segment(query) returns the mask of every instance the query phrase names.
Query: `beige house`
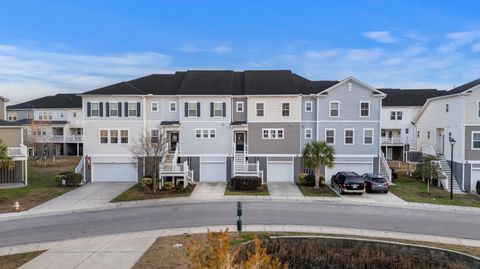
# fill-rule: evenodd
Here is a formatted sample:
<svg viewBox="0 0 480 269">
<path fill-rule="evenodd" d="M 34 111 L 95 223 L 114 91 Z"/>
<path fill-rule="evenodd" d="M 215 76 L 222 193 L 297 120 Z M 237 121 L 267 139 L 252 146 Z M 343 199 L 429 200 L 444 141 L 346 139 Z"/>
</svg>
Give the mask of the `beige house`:
<svg viewBox="0 0 480 269">
<path fill-rule="evenodd" d="M 15 165 L 13 169 L 8 169 L 0 168 L 0 184 L 19 183 L 27 184 L 28 169 L 27 166 L 27 148 L 24 144 L 24 127 L 20 125 L 11 122 L 5 121 L 6 109 L 6 104 L 9 100 L 7 98 L 0 96 L 0 140 L 8 146 L 9 155 L 13 158 Z"/>
</svg>

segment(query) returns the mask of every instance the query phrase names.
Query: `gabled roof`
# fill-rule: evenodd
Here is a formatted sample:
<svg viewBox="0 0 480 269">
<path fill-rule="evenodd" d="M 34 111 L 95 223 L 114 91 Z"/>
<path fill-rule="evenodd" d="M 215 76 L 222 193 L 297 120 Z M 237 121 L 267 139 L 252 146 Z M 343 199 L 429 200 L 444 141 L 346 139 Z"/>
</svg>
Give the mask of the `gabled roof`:
<svg viewBox="0 0 480 269">
<path fill-rule="evenodd" d="M 58 94 L 56 95 L 43 97 L 29 101 L 14 105 L 8 106 L 7 109 L 24 109 L 47 108 L 82 108 L 82 98 L 76 94 Z"/>
<path fill-rule="evenodd" d="M 463 93 L 474 87 L 478 85 L 480 85 L 480 79 L 476 79 L 476 80 L 471 81 L 462 85 L 458 87 L 456 87 L 448 91 L 448 95 L 459 94 Z"/>
<path fill-rule="evenodd" d="M 146 93 L 138 88 L 126 82 L 121 82 L 115 84 L 96 89 L 91 91 L 86 92 L 83 94 L 102 95 L 114 95 L 112 94 L 119 95 L 145 95 Z"/>
<path fill-rule="evenodd" d="M 5 102 L 9 102 L 9 99 L 5 97 L 0 95 L 0 99 L 4 101 Z"/>
<path fill-rule="evenodd" d="M 372 93 L 377 94 L 380 96 L 385 96 L 385 94 L 384 93 L 369 85 L 359 80 L 354 77 L 351 76 L 343 80 L 338 83 L 332 85 L 319 93 L 317 94 L 321 95 L 328 94 L 328 92 L 348 82 L 354 82 L 371 91 Z"/>
<path fill-rule="evenodd" d="M 383 99 L 382 104 L 384 106 L 423 106 L 429 97 L 430 98 L 440 96 L 446 94 L 446 91 L 440 91 L 436 89 L 401 89 L 383 88 L 378 90 L 388 95 Z"/>
<path fill-rule="evenodd" d="M 305 78 L 294 73 L 293 72 L 293 76 L 296 86 L 302 94 L 308 95 L 309 94 L 318 94 L 318 93 L 339 83 L 339 81 L 331 81 L 327 80 L 317 81 L 312 81 Z"/>
</svg>

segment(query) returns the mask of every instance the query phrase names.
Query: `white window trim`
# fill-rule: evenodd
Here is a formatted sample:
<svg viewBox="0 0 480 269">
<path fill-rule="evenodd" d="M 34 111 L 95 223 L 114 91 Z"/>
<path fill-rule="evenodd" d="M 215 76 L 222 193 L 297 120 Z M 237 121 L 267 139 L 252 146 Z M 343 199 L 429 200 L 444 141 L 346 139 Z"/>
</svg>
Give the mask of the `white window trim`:
<svg viewBox="0 0 480 269">
<path fill-rule="evenodd" d="M 118 129 L 119 133 L 119 145 L 123 145 L 126 144 L 126 145 L 130 144 L 131 139 L 130 138 L 130 134 L 131 134 L 129 129 L 121 128 L 122 129 Z M 122 143 L 122 137 L 121 132 L 123 131 L 127 131 L 128 137 L 127 135 L 128 142 L 126 143 Z"/>
<path fill-rule="evenodd" d="M 471 150 L 480 150 L 480 148 L 474 148 L 474 141 L 473 137 L 474 139 L 474 134 L 480 134 L 480 131 L 472 131 L 471 136 Z"/>
<path fill-rule="evenodd" d="M 130 117 L 137 117 L 138 113 L 137 104 L 137 102 L 128 102 L 127 112 L 126 112 L 129 118 Z M 129 112 L 130 112 L 130 104 L 135 104 L 135 113 L 136 111 L 135 115 L 131 116 Z"/>
<path fill-rule="evenodd" d="M 194 131 L 194 137 L 195 139 L 208 140 L 212 140 L 217 138 L 216 134 L 217 134 L 216 128 L 195 128 Z M 205 131 L 207 131 L 208 137 L 206 138 L 203 137 L 204 130 Z M 199 132 L 200 130 L 200 135 L 199 139 L 196 135 L 198 130 Z M 211 137 L 212 133 L 214 136 L 215 137 Z"/>
<path fill-rule="evenodd" d="M 329 117 L 332 118 L 336 118 L 340 117 L 340 101 L 330 101 L 329 104 Z M 332 109 L 332 105 L 333 103 L 337 103 L 338 105 L 338 115 L 336 116 L 332 116 L 331 113 Z"/>
<path fill-rule="evenodd" d="M 220 102 L 216 101 L 218 102 L 213 102 L 213 118 L 223 118 L 223 102 Z M 220 115 L 218 116 L 215 115 L 215 110 L 216 112 L 215 105 L 217 105 L 220 104 Z"/>
<path fill-rule="evenodd" d="M 265 102 L 255 102 L 255 116 L 258 117 L 264 118 L 265 116 L 265 109 L 266 111 L 265 107 L 266 108 L 265 106 Z M 263 104 L 263 116 L 258 116 L 257 111 L 258 111 L 257 106 L 257 104 Z"/>
<path fill-rule="evenodd" d="M 150 105 L 151 109 L 151 112 L 155 112 L 153 113 L 159 112 L 159 102 L 157 101 L 153 102 L 151 102 L 151 107 Z M 156 107 L 156 111 L 153 110 L 154 106 L 155 103 Z"/>
<path fill-rule="evenodd" d="M 100 116 L 100 102 L 98 101 L 94 101 L 90 102 L 90 117 L 95 118 L 99 118 Z M 96 116 L 93 115 L 93 104 L 98 104 L 98 115 Z M 42 113 L 41 111 L 40 113 Z"/>
<path fill-rule="evenodd" d="M 396 111 L 396 120 L 403 120 L 403 111 Z M 398 115 L 399 117 L 399 112 L 401 115 L 401 119 L 399 119 Z"/>
<path fill-rule="evenodd" d="M 121 144 L 120 141 L 121 143 L 120 138 L 120 131 L 116 129 L 109 129 L 108 133 L 109 141 L 108 139 L 109 144 Z M 112 143 L 111 140 L 113 136 L 111 134 L 112 131 L 117 131 L 117 143 Z"/>
<path fill-rule="evenodd" d="M 130 130 L 126 128 L 122 128 L 118 129 L 114 128 L 102 128 L 98 130 L 98 143 L 101 145 L 125 145 L 130 144 Z M 111 137 L 110 132 L 115 130 L 118 131 L 118 137 L 117 135 L 118 140 L 118 143 L 111 143 Z M 122 139 L 121 132 L 123 131 L 127 131 L 128 133 L 127 139 L 128 137 L 128 143 L 122 143 Z M 101 131 L 107 131 L 107 143 L 101 143 Z"/>
<path fill-rule="evenodd" d="M 152 139 L 153 138 L 152 131 L 158 131 L 158 139 L 160 139 L 160 129 L 158 128 L 151 128 L 150 131 L 150 139 Z"/>
<path fill-rule="evenodd" d="M 308 140 L 312 140 L 313 138 L 313 129 L 311 128 L 305 128 L 304 134 L 304 138 Z M 310 131 L 310 137 L 307 137 L 307 130 Z"/>
<path fill-rule="evenodd" d="M 480 112 L 480 100 L 477 100 L 477 111 L 476 112 L 477 116 L 476 114 L 477 119 L 480 118 L 480 114 L 479 116 Z"/>
<path fill-rule="evenodd" d="M 327 143 L 329 145 L 335 145 L 336 141 L 336 129 L 334 128 L 326 128 L 325 131 L 325 143 Z M 327 140 L 327 131 L 332 131 L 334 132 L 333 139 L 333 143 L 328 143 Z"/>
<path fill-rule="evenodd" d="M 177 102 L 171 101 L 169 103 L 169 112 L 177 112 Z M 172 104 L 174 104 L 174 110 L 172 110 Z"/>
<path fill-rule="evenodd" d="M 261 135 L 262 139 L 267 140 L 283 140 L 285 136 L 285 132 L 284 128 L 262 128 Z M 265 138 L 263 134 L 264 134 L 264 131 L 268 131 L 268 136 Z M 282 138 L 279 138 L 278 135 L 279 131 L 282 131 Z M 272 132 L 276 133 L 275 138 L 272 138 Z"/>
<path fill-rule="evenodd" d="M 239 113 L 243 113 L 244 111 L 244 105 L 245 105 L 244 101 L 237 101 L 236 104 L 236 112 Z M 239 105 L 242 105 L 240 107 L 242 108 L 240 109 L 239 110 Z"/>
<path fill-rule="evenodd" d="M 191 102 L 187 102 L 187 117 L 198 117 L 197 112 L 197 103 L 199 102 L 193 101 L 189 101 Z M 190 115 L 190 107 L 189 109 L 190 104 L 195 104 L 195 115 Z"/>
<path fill-rule="evenodd" d="M 396 119 L 396 115 L 397 115 L 396 111 L 390 111 L 389 115 L 389 119 L 392 120 L 397 120 Z M 393 117 L 394 115 L 393 119 L 392 118 L 392 114 L 393 112 Z"/>
<path fill-rule="evenodd" d="M 285 118 L 286 117 L 290 117 L 291 115 L 292 110 L 291 107 L 291 102 L 289 101 L 281 101 L 281 109 L 280 114 L 281 112 L 281 117 Z M 289 105 L 288 108 L 289 106 L 288 111 L 288 116 L 284 116 L 283 113 L 283 104 L 287 104 Z"/>
<path fill-rule="evenodd" d="M 355 129 L 353 128 L 345 128 L 344 131 L 344 135 L 343 139 L 344 145 L 355 145 Z M 350 144 L 346 143 L 346 131 L 353 131 L 352 138 L 352 143 Z"/>
<path fill-rule="evenodd" d="M 371 113 L 370 108 L 370 101 L 360 101 L 359 116 L 362 118 L 369 118 Z M 363 103 L 367 103 L 368 105 L 368 115 L 366 116 L 362 116 L 362 105 Z"/>
<path fill-rule="evenodd" d="M 313 102 L 311 101 L 305 101 L 305 112 L 313 112 Z M 307 104 L 311 105 L 310 106 L 310 110 L 307 110 L 307 106 L 308 108 Z"/>
<path fill-rule="evenodd" d="M 109 117 L 120 117 L 118 116 L 119 114 L 119 108 L 121 105 L 121 103 L 112 101 L 108 102 L 109 104 Z M 112 116 L 111 113 L 112 110 L 111 109 L 112 104 L 116 104 L 117 106 L 117 116 Z"/>
<path fill-rule="evenodd" d="M 364 128 L 363 131 L 363 145 L 373 145 L 374 143 L 374 129 L 372 128 Z M 372 143 L 367 144 L 366 142 L 365 144 L 365 138 L 366 138 L 365 134 L 367 130 L 368 131 L 370 130 L 372 133 Z"/>
</svg>

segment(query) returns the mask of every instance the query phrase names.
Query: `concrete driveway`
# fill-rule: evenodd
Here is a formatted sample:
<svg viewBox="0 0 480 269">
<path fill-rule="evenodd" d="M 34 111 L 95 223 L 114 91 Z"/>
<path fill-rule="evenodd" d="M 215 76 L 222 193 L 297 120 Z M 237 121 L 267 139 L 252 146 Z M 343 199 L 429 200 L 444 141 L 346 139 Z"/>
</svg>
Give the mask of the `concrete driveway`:
<svg viewBox="0 0 480 269">
<path fill-rule="evenodd" d="M 134 182 L 125 183 L 123 182 L 114 182 L 110 183 L 88 183 L 58 197 L 44 203 L 27 211 L 30 213 L 46 213 L 62 211 L 85 209 L 102 207 L 109 203 L 114 198 L 134 185 Z"/>
<path fill-rule="evenodd" d="M 382 204 L 406 205 L 407 205 L 407 202 L 390 192 L 386 194 L 384 193 L 368 193 L 364 192 L 362 195 L 354 194 L 348 194 L 340 195 L 336 189 L 333 190 L 341 197 L 342 201 L 346 202 L 359 203 Z"/>
<path fill-rule="evenodd" d="M 197 184 L 196 184 L 195 188 L 191 195 L 190 194 L 190 199 L 199 200 L 220 199 L 222 199 L 224 196 L 226 188 L 226 183 L 224 182 L 202 182 Z"/>
<path fill-rule="evenodd" d="M 297 184 L 286 182 L 269 182 L 267 184 L 270 195 L 273 199 L 297 199 L 304 200 L 305 198 L 296 185 Z"/>
</svg>

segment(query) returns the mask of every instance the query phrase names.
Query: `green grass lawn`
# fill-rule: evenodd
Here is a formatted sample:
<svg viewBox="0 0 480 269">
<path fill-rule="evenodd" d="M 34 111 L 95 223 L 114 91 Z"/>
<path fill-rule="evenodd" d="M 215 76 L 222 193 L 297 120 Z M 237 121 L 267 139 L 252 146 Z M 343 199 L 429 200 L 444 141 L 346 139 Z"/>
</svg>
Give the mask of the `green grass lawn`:
<svg viewBox="0 0 480 269">
<path fill-rule="evenodd" d="M 137 184 L 115 198 L 110 202 L 121 202 L 141 200 L 156 199 L 168 198 L 181 197 L 189 197 L 195 187 L 191 185 L 190 186 L 181 191 L 176 190 L 166 191 L 149 192 L 145 193 L 145 192 L 139 190 L 138 184 Z"/>
<path fill-rule="evenodd" d="M 428 194 L 427 190 L 426 183 L 419 179 L 410 178 L 403 173 L 399 173 L 398 179 L 394 181 L 395 186 L 390 186 L 390 191 L 401 198 L 409 202 L 429 203 L 434 204 L 448 205 L 465 206 L 480 207 L 480 196 L 474 195 L 475 194 L 454 195 L 454 199 L 450 201 L 450 193 L 441 188 L 434 186 L 430 186 L 430 191 Z"/>
<path fill-rule="evenodd" d="M 233 188 L 229 185 L 227 185 L 227 187 L 225 191 L 225 195 L 237 195 L 256 196 L 269 196 L 268 186 L 265 184 L 261 187 L 261 189 L 257 191 L 250 191 L 244 190 L 246 191 L 241 191 L 233 190 Z"/>
<path fill-rule="evenodd" d="M 79 159 L 77 158 L 57 158 L 55 163 L 48 161 L 47 167 L 39 166 L 35 166 L 33 161 L 28 161 L 28 186 L 24 187 L 9 189 L 0 189 L 0 213 L 12 212 L 13 211 L 12 207 L 16 200 L 20 203 L 22 211 L 29 209 L 54 198 L 71 190 L 75 187 L 61 187 L 57 186 L 54 178 L 59 172 L 66 171 L 73 171 Z"/>
<path fill-rule="evenodd" d="M 302 185 L 297 185 L 297 186 L 304 196 L 316 196 L 333 197 L 337 197 L 339 196 L 326 185 L 325 184 L 321 184 L 319 189 L 315 189 L 314 187 L 309 187 Z"/>
<path fill-rule="evenodd" d="M 43 253 L 45 251 L 35 251 L 37 252 L 32 252 L 16 254 L 1 256 L 0 257 L 0 267 L 3 269 L 16 269 Z"/>
</svg>

